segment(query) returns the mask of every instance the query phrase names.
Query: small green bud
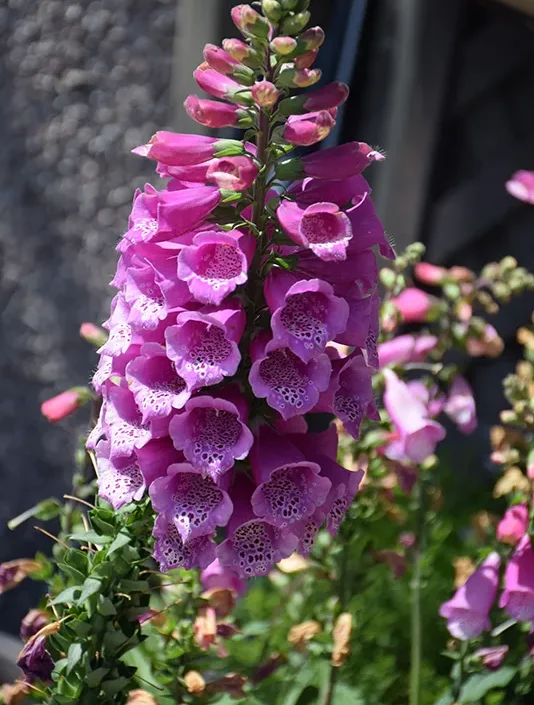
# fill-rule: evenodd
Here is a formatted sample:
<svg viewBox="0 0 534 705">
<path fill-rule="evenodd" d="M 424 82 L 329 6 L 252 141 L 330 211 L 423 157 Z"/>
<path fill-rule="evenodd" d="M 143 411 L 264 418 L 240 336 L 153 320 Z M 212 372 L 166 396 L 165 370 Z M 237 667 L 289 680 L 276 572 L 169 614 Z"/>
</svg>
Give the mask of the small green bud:
<svg viewBox="0 0 534 705">
<path fill-rule="evenodd" d="M 447 282 L 443 287 L 443 291 L 446 297 L 451 300 L 455 300 L 459 298 L 461 294 L 460 288 L 458 284 L 454 282 Z"/>
<path fill-rule="evenodd" d="M 221 203 L 225 204 L 234 203 L 240 201 L 243 195 L 243 193 L 225 189 L 220 189 L 221 199 Z"/>
<path fill-rule="evenodd" d="M 306 26 L 309 22 L 311 15 L 309 11 L 304 11 L 289 17 L 286 17 L 282 23 L 281 30 L 283 34 L 296 35 L 300 33 Z"/>
<path fill-rule="evenodd" d="M 289 56 L 296 50 L 297 46 L 297 42 L 294 38 L 287 36 L 279 36 L 271 40 L 270 47 L 274 53 L 283 56 Z"/>
<path fill-rule="evenodd" d="M 262 8 L 265 15 L 270 21 L 277 23 L 282 17 L 283 12 L 282 8 L 280 4 L 277 0 L 262 0 Z"/>
<path fill-rule="evenodd" d="M 261 39 L 267 39 L 271 30 L 271 26 L 266 18 L 256 11 L 249 5 L 242 4 L 234 7 L 231 11 L 231 16 L 233 21 L 236 26 L 244 35 Z"/>
<path fill-rule="evenodd" d="M 492 289 L 494 294 L 497 299 L 505 302 L 509 300 L 511 296 L 511 291 L 509 286 L 505 283 L 501 281 L 496 281 L 493 285 Z"/>
<path fill-rule="evenodd" d="M 296 9 L 299 4 L 299 0 L 280 0 L 281 7 L 285 10 L 292 11 Z"/>
<path fill-rule="evenodd" d="M 319 81 L 321 77 L 321 71 L 318 69 L 302 69 L 288 68 L 281 71 L 278 80 L 278 85 L 285 87 L 305 88 L 313 85 Z"/>
<path fill-rule="evenodd" d="M 300 12 L 307 11 L 310 5 L 310 0 L 299 0 L 299 1 L 298 5 L 296 9 Z"/>
<path fill-rule="evenodd" d="M 414 242 L 409 245 L 406 249 L 410 254 L 419 258 L 423 257 L 426 249 L 424 244 L 420 242 Z"/>
<path fill-rule="evenodd" d="M 222 44 L 224 49 L 233 59 L 242 63 L 249 67 L 254 69 L 262 67 L 264 62 L 260 54 L 250 46 L 241 40 L 236 38 L 230 39 L 223 39 Z"/>
<path fill-rule="evenodd" d="M 301 34 L 298 38 L 299 49 L 306 52 L 318 49 L 323 44 L 325 37 L 325 31 L 320 27 L 316 26 L 308 29 Z"/>
<path fill-rule="evenodd" d="M 496 279 L 500 273 L 499 265 L 495 262 L 491 262 L 491 263 L 486 264 L 481 273 L 481 276 L 483 279 L 492 280 Z"/>
<path fill-rule="evenodd" d="M 274 264 L 285 270 L 290 271 L 294 270 L 298 265 L 299 260 L 298 255 L 288 255 L 284 257 L 278 257 L 274 260 Z"/>
<path fill-rule="evenodd" d="M 392 289 L 395 285 L 397 277 L 396 273 L 392 270 L 384 266 L 380 271 L 379 276 L 380 276 L 380 280 L 384 287 L 388 289 Z"/>
<path fill-rule="evenodd" d="M 518 264 L 516 259 L 511 256 L 507 256 L 502 259 L 500 263 L 500 270 L 502 274 L 513 271 L 515 269 L 516 269 Z"/>
<path fill-rule="evenodd" d="M 242 155 L 245 152 L 243 143 L 239 140 L 227 139 L 221 139 L 214 143 L 213 156 L 217 158 Z"/>
</svg>

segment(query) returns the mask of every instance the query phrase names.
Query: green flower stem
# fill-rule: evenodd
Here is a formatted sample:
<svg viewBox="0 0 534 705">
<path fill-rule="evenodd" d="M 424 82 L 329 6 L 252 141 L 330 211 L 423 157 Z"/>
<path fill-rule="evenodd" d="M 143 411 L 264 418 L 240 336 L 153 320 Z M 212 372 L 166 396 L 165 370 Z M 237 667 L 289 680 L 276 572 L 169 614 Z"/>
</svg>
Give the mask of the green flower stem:
<svg viewBox="0 0 534 705">
<path fill-rule="evenodd" d="M 416 543 L 413 553 L 413 572 L 411 586 L 411 657 L 409 705 L 420 705 L 421 680 L 422 644 L 421 588 L 423 551 L 424 547 L 425 511 L 425 498 L 423 482 L 420 478 L 414 489 L 416 506 Z"/>
</svg>

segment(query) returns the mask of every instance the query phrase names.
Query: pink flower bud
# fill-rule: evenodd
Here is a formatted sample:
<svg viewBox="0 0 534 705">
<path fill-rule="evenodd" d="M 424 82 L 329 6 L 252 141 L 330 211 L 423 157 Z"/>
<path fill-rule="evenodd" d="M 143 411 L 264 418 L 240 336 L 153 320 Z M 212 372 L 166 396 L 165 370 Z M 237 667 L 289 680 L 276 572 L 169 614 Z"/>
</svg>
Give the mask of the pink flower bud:
<svg viewBox="0 0 534 705">
<path fill-rule="evenodd" d="M 444 408 L 445 412 L 457 426 L 460 431 L 465 434 L 470 434 L 477 428 L 477 421 L 475 401 L 472 389 L 466 380 L 459 374 L 454 380 L 449 391 L 449 395 Z"/>
<path fill-rule="evenodd" d="M 293 37 L 285 36 L 278 36 L 273 39 L 270 45 L 271 49 L 277 54 L 284 56 L 290 55 L 296 50 L 297 46 L 297 41 Z"/>
<path fill-rule="evenodd" d="M 427 321 L 435 308 L 436 299 L 423 291 L 414 287 L 410 287 L 401 292 L 399 296 L 392 299 L 392 301 L 400 313 L 404 321 L 408 323 L 417 323 Z"/>
<path fill-rule="evenodd" d="M 236 126 L 245 128 L 252 126 L 252 118 L 248 115 L 246 111 L 228 103 L 204 99 L 200 99 L 195 95 L 189 95 L 185 100 L 184 104 L 187 114 L 198 123 L 205 126 L 213 128 L 218 128 Z"/>
<path fill-rule="evenodd" d="M 342 180 L 359 174 L 368 166 L 376 161 L 383 161 L 385 157 L 365 143 L 361 142 L 351 142 L 307 155 L 302 160 L 304 167 L 303 169 L 305 176 L 336 180 Z"/>
<path fill-rule="evenodd" d="M 330 110 L 337 107 L 346 101 L 350 90 L 346 84 L 339 82 L 334 82 L 322 87 L 302 95 L 294 96 L 284 99 L 280 104 L 280 110 L 283 115 L 295 115 L 304 112 L 313 112 L 321 110 Z"/>
<path fill-rule="evenodd" d="M 321 71 L 318 69 L 309 69 L 305 68 L 301 69 L 293 68 L 288 68 L 280 73 L 278 81 L 279 85 L 287 87 L 293 87 L 304 88 L 312 86 L 320 80 L 321 76 Z"/>
<path fill-rule="evenodd" d="M 497 536 L 498 540 L 504 543 L 515 545 L 521 540 L 527 531 L 529 520 L 529 512 L 526 504 L 522 503 L 511 507 L 506 511 L 497 528 Z"/>
<path fill-rule="evenodd" d="M 206 176 L 208 181 L 215 183 L 219 188 L 236 191 L 243 191 L 250 187 L 254 182 L 258 172 L 258 168 L 250 157 L 243 156 L 227 157 L 219 159 L 213 161 L 208 170 Z"/>
<path fill-rule="evenodd" d="M 460 283 L 471 282 L 474 278 L 474 273 L 469 269 L 465 267 L 457 266 L 452 266 L 448 272 L 449 277 L 455 281 Z"/>
<path fill-rule="evenodd" d="M 209 66 L 214 70 L 223 75 L 230 75 L 239 82 L 245 85 L 253 85 L 255 78 L 255 72 L 243 64 L 233 59 L 231 55 L 221 48 L 215 45 L 207 44 L 204 50 L 204 56 Z"/>
<path fill-rule="evenodd" d="M 314 50 L 295 58 L 294 64 L 297 69 L 306 69 L 311 67 L 315 61 L 317 57 L 319 49 Z"/>
<path fill-rule="evenodd" d="M 534 172 L 530 171 L 521 170 L 516 172 L 508 182 L 506 182 L 506 188 L 508 192 L 517 199 L 529 204 L 534 205 Z"/>
<path fill-rule="evenodd" d="M 529 536 L 525 535 L 519 543 L 506 568 L 505 577 L 505 588 L 500 598 L 499 607 L 503 608 L 512 618 L 518 621 L 525 622 L 534 620 L 534 554 Z"/>
<path fill-rule="evenodd" d="M 392 364 L 399 365 L 405 364 L 409 362 L 419 362 L 424 360 L 430 351 L 434 349 L 439 342 L 436 336 L 427 335 L 415 336 L 407 334 L 402 335 L 378 345 L 379 361 L 380 367 L 384 367 Z"/>
<path fill-rule="evenodd" d="M 272 28 L 268 20 L 257 12 L 249 5 L 242 4 L 234 7 L 231 11 L 231 16 L 234 23 L 240 32 L 247 36 L 262 38 L 268 38 L 272 31 Z"/>
<path fill-rule="evenodd" d="M 308 29 L 301 33 L 298 38 L 299 42 L 299 45 L 303 46 L 308 52 L 319 48 L 323 44 L 325 37 L 324 31 L 321 27 L 317 26 Z"/>
<path fill-rule="evenodd" d="M 414 275 L 417 280 L 424 284 L 431 285 L 438 285 L 443 282 L 447 275 L 447 269 L 425 262 L 421 262 L 414 265 Z"/>
<path fill-rule="evenodd" d="M 244 150 L 242 142 L 235 140 L 219 140 L 213 137 L 197 135 L 175 133 L 164 131 L 158 131 L 147 144 L 132 150 L 136 154 L 155 160 L 167 166 L 187 166 L 199 164 L 220 156 L 230 156 L 242 154 Z"/>
<path fill-rule="evenodd" d="M 335 124 L 334 118 L 326 111 L 322 111 L 317 113 L 311 113 L 301 116 L 291 116 L 288 120 L 284 129 L 283 136 L 287 141 L 299 146 L 310 146 L 324 139 L 329 135 Z"/>
<path fill-rule="evenodd" d="M 200 88 L 211 95 L 218 98 L 230 100 L 233 102 L 247 106 L 252 104 L 252 99 L 250 91 L 244 90 L 240 84 L 227 76 L 222 75 L 218 72 L 214 70 L 201 65 L 193 73 L 195 79 Z"/>
<path fill-rule="evenodd" d="M 85 322 L 81 324 L 80 331 L 80 335 L 82 338 L 96 347 L 100 347 L 105 344 L 108 339 L 108 335 L 106 331 L 100 327 L 90 322 Z"/>
<path fill-rule="evenodd" d="M 497 646 L 478 649 L 472 656 L 477 659 L 484 665 L 484 667 L 491 671 L 495 671 L 501 668 L 503 662 L 509 650 L 508 645 L 503 645 L 501 646 Z"/>
<path fill-rule="evenodd" d="M 255 103 L 261 107 L 271 107 L 275 105 L 280 95 L 278 90 L 274 84 L 265 80 L 256 83 L 251 89 L 252 95 Z"/>
<path fill-rule="evenodd" d="M 256 50 L 241 40 L 236 38 L 231 39 L 224 39 L 222 43 L 223 45 L 223 49 L 235 60 L 251 68 L 262 68 L 262 59 Z"/>
<path fill-rule="evenodd" d="M 41 412 L 50 422 L 54 423 L 65 418 L 89 401 L 92 397 L 90 390 L 85 387 L 75 387 L 45 401 L 41 406 Z"/>
</svg>

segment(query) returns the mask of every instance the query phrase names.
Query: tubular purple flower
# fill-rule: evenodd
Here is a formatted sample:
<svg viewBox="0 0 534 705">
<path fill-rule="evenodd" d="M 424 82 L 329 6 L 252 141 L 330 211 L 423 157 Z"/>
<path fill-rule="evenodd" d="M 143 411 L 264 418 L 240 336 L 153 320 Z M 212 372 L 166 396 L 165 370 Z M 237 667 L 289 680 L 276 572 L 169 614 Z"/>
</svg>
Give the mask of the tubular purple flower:
<svg viewBox="0 0 534 705">
<path fill-rule="evenodd" d="M 153 534 L 156 539 L 154 550 L 154 558 L 158 561 L 161 572 L 166 572 L 179 568 L 190 570 L 194 568 L 204 569 L 216 559 L 216 545 L 210 537 L 204 536 L 191 540 L 185 545 L 174 523 L 161 513 L 156 519 Z"/>
<path fill-rule="evenodd" d="M 245 110 L 228 103 L 199 98 L 198 96 L 191 94 L 185 99 L 184 106 L 189 117 L 198 123 L 207 127 L 218 128 L 240 126 L 246 127 L 251 121 Z"/>
<path fill-rule="evenodd" d="M 253 362 L 249 376 L 249 382 L 255 395 L 260 398 L 266 398 L 268 404 L 286 420 L 294 416 L 308 413 L 316 404 L 319 398 L 319 394 L 328 388 L 332 364 L 326 354 L 322 354 L 306 363 L 296 356 L 290 349 L 280 347 L 276 341 L 260 334 L 251 344 L 251 358 Z"/>
<path fill-rule="evenodd" d="M 147 487 L 149 487 L 154 480 L 167 474 L 167 470 L 170 465 L 184 463 L 185 459 L 184 454 L 176 450 L 170 437 L 165 437 L 152 440 L 141 448 L 136 450 L 137 461 Z"/>
<path fill-rule="evenodd" d="M 46 648 L 46 636 L 38 633 L 24 645 L 17 659 L 17 665 L 23 672 L 27 681 L 31 683 L 36 681 L 40 681 L 47 684 L 52 682 L 51 678 L 55 665 L 53 660 Z"/>
<path fill-rule="evenodd" d="M 522 622 L 534 622 L 534 554 L 530 538 L 527 533 L 521 540 L 506 567 L 504 589 L 500 598 L 499 607 L 503 608 L 512 618 Z"/>
<path fill-rule="evenodd" d="M 335 118 L 327 111 L 321 111 L 317 112 L 312 112 L 302 115 L 289 117 L 283 132 L 284 139 L 293 144 L 299 146 L 310 146 L 325 139 L 330 133 L 335 125 Z"/>
<path fill-rule="evenodd" d="M 101 440 L 96 447 L 96 462 L 98 470 L 98 495 L 112 505 L 116 510 L 131 502 L 141 500 L 146 490 L 146 482 L 135 455 L 110 459 L 110 442 Z"/>
<path fill-rule="evenodd" d="M 349 94 L 349 89 L 346 84 L 339 82 L 334 82 L 322 87 L 298 96 L 295 96 L 282 100 L 279 106 L 281 112 L 286 115 L 297 114 L 303 112 L 311 112 L 335 109 L 345 102 Z"/>
<path fill-rule="evenodd" d="M 394 448 L 390 445 L 387 456 L 395 460 L 407 459 L 416 463 L 420 463 L 433 453 L 438 442 L 445 438 L 445 429 L 437 422 L 430 420 L 427 410 L 424 405 L 397 376 L 392 370 L 386 368 L 383 372 L 386 384 L 386 390 L 384 396 L 384 403 L 390 417 L 400 437 L 399 445 Z"/>
<path fill-rule="evenodd" d="M 291 527 L 295 523 L 313 515 L 318 507 L 324 504 L 331 487 L 331 481 L 319 475 L 321 468 L 318 464 L 306 460 L 303 454 L 288 440 L 265 424 L 258 430 L 250 458 L 254 478 L 257 486 L 251 498 L 252 507 L 256 515 L 281 528 Z"/>
<path fill-rule="evenodd" d="M 258 168 L 250 157 L 244 156 L 237 156 L 235 157 L 225 157 L 214 160 L 209 167 L 206 176 L 207 181 L 213 182 L 220 188 L 239 192 L 244 191 L 252 186 L 258 173 Z"/>
<path fill-rule="evenodd" d="M 178 314 L 177 324 L 167 328 L 165 332 L 167 355 L 175 364 L 178 373 L 186 382 L 189 391 L 221 382 L 225 377 L 235 375 L 241 358 L 238 346 L 244 327 L 244 312 L 239 308 L 231 308 L 214 311 L 208 308 L 203 311 L 188 311 Z"/>
<path fill-rule="evenodd" d="M 252 96 L 249 90 L 245 89 L 236 81 L 209 68 L 205 68 L 200 66 L 193 74 L 196 81 L 200 88 L 209 94 L 217 98 L 234 102 L 240 105 L 249 106 L 253 104 Z M 242 152 L 231 152 L 235 154 L 243 153 Z M 217 156 L 216 154 L 211 156 Z"/>
<path fill-rule="evenodd" d="M 126 365 L 126 377 L 129 387 L 142 414 L 142 422 L 146 423 L 158 418 L 171 416 L 173 409 L 182 409 L 190 397 L 186 383 L 177 373 L 171 361 L 166 355 L 164 346 L 154 343 L 148 343 L 141 347 L 141 355 Z"/>
<path fill-rule="evenodd" d="M 137 155 L 146 157 L 170 166 L 182 166 L 195 165 L 217 157 L 243 154 L 243 142 L 236 140 L 224 140 L 207 136 L 184 134 L 162 131 L 155 133 L 148 143 L 132 150 Z"/>
<path fill-rule="evenodd" d="M 219 589 L 230 590 L 239 596 L 244 595 L 247 589 L 247 584 L 233 571 L 227 567 L 221 565 L 219 559 L 215 559 L 208 567 L 201 572 L 200 579 L 203 586 L 206 591 Z"/>
<path fill-rule="evenodd" d="M 476 405 L 472 389 L 464 377 L 458 375 L 454 380 L 449 391 L 449 395 L 444 407 L 445 412 L 457 426 L 460 431 L 465 434 L 470 434 L 476 429 L 477 425 Z"/>
<path fill-rule="evenodd" d="M 248 454 L 253 442 L 253 436 L 236 406 L 226 399 L 201 396 L 190 399 L 183 413 L 173 418 L 169 427 L 169 432 L 175 446 L 179 450 L 183 451 L 186 458 L 197 471 L 208 474 L 216 481 L 233 466 L 236 460 L 243 460 Z"/>
<path fill-rule="evenodd" d="M 178 277 L 186 282 L 193 297 L 201 303 L 218 305 L 241 284 L 247 282 L 247 272 L 255 250 L 256 240 L 250 233 L 236 230 L 226 231 L 210 231 L 198 233 L 193 240 L 193 244 L 182 249 L 178 258 Z"/>
<path fill-rule="evenodd" d="M 499 577 L 500 559 L 497 553 L 493 552 L 488 557 L 458 590 L 451 600 L 441 605 L 439 615 L 448 620 L 447 628 L 453 637 L 463 641 L 471 640 L 477 637 L 483 632 L 491 628 L 489 613 L 496 597 L 499 584 Z"/>
<path fill-rule="evenodd" d="M 188 463 L 170 465 L 165 477 L 158 478 L 152 482 L 149 491 L 153 506 L 156 512 L 163 514 L 174 524 L 184 544 L 203 536 L 211 536 L 218 526 L 226 526 L 233 510 L 233 506 L 227 493 L 214 483 L 212 478 L 200 473 Z"/>
<path fill-rule="evenodd" d="M 342 180 L 358 175 L 371 164 L 376 161 L 381 161 L 385 159 L 384 155 L 362 142 L 352 142 L 316 152 L 299 159 L 289 158 L 279 163 L 276 174 L 280 178 L 299 178 L 312 177 L 321 179 Z"/>
<path fill-rule="evenodd" d="M 267 304 L 272 315 L 271 326 L 274 338 L 281 347 L 287 347 L 306 363 L 325 351 L 327 343 L 346 329 L 349 311 L 349 306 L 345 300 L 335 296 L 333 288 L 325 282 L 319 279 L 303 280 L 284 270 L 274 266 L 265 281 L 264 291 Z"/>
<path fill-rule="evenodd" d="M 266 575 L 274 564 L 291 555 L 298 544 L 298 538 L 287 530 L 282 532 L 278 528 L 266 521 L 257 517 L 252 509 L 251 498 L 255 488 L 252 482 L 243 477 L 241 482 L 235 484 L 231 494 L 231 498 L 234 504 L 234 511 L 228 525 L 227 532 L 227 539 L 218 547 L 217 552 L 220 564 L 235 571 L 238 576 L 245 579 L 260 575 Z"/>
<path fill-rule="evenodd" d="M 381 368 L 391 365 L 402 365 L 411 362 L 419 362 L 424 361 L 428 354 L 436 347 L 438 340 L 436 336 L 428 335 L 416 335 L 407 334 L 398 336 L 390 340 L 380 344 L 378 347 L 379 360 Z"/>
<path fill-rule="evenodd" d="M 213 44 L 206 44 L 203 53 L 205 61 L 209 64 L 210 68 L 221 74 L 235 77 L 238 81 L 242 77 L 248 77 L 252 83 L 255 75 L 253 71 L 235 59 L 222 48 Z"/>
</svg>

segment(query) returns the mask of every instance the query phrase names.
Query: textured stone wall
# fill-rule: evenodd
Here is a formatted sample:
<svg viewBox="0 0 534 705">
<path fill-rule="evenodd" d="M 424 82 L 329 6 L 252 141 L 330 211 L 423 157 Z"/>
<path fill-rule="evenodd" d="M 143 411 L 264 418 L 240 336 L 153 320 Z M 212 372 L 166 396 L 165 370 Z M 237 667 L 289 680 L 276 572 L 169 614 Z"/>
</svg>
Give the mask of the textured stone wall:
<svg viewBox="0 0 534 705">
<path fill-rule="evenodd" d="M 115 262 L 114 247 L 125 226 L 134 189 L 152 176 L 151 166 L 128 152 L 170 122 L 169 91 L 177 0 L 1 0 L 0 5 L 0 560 L 32 554 L 37 545 L 46 549 L 50 541 L 39 539 L 30 522 L 12 534 L 5 526 L 6 520 L 49 494 L 60 495 L 67 490 L 76 429 L 83 428 L 84 418 L 51 428 L 39 415 L 39 402 L 66 387 L 86 381 L 96 359 L 89 345 L 78 339 L 78 327 L 83 320 L 101 321 L 105 316 L 111 294 L 108 288 Z M 0 630 L 16 630 L 31 593 L 29 587 L 0 597 Z"/>
</svg>

